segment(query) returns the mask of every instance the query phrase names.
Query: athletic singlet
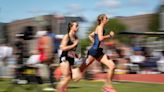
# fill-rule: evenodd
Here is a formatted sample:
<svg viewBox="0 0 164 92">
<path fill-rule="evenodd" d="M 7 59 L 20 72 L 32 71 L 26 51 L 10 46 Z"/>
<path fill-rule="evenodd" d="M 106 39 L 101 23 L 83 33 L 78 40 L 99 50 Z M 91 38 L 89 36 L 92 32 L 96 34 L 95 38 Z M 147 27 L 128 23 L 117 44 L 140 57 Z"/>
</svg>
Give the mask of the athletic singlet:
<svg viewBox="0 0 164 92">
<path fill-rule="evenodd" d="M 99 40 L 98 35 L 97 33 L 94 33 L 94 42 L 92 46 L 93 49 L 98 49 L 100 45 L 101 41 Z M 104 34 L 104 29 L 103 31 L 103 36 Z"/>
<path fill-rule="evenodd" d="M 72 45 L 73 43 L 71 40 L 70 35 L 69 37 L 69 33 L 68 35 L 69 41 L 68 39 L 67 45 Z M 71 51 L 69 50 L 67 51 L 62 51 L 61 57 L 62 56 L 67 56 L 68 52 L 69 51 Z M 75 50 L 77 48 L 75 48 L 71 49 L 71 50 Z"/>
<path fill-rule="evenodd" d="M 88 51 L 88 55 L 90 55 L 97 59 L 98 58 L 102 56 L 103 54 L 104 56 L 103 50 L 104 49 L 100 48 L 101 41 L 99 40 L 98 35 L 96 32 L 94 35 L 94 42 L 92 46 Z M 103 30 L 103 34 L 104 36 L 104 32 Z"/>
</svg>

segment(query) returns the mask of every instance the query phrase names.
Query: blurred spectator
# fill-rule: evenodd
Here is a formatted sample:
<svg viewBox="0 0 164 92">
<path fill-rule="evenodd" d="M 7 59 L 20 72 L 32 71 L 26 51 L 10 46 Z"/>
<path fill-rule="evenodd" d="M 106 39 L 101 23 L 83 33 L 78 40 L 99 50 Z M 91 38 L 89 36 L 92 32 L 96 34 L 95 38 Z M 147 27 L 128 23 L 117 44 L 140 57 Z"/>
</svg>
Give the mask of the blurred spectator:
<svg viewBox="0 0 164 92">
<path fill-rule="evenodd" d="M 50 64 L 54 61 L 52 61 L 53 53 L 53 47 L 51 38 L 47 35 L 47 31 L 38 31 L 36 35 L 38 37 L 37 40 L 37 49 L 40 55 L 39 59 L 41 63 L 45 63 L 49 65 Z"/>
<path fill-rule="evenodd" d="M 117 58 L 115 59 L 116 61 L 116 68 L 115 73 L 118 74 L 123 74 L 128 73 L 128 69 L 127 64 L 129 63 L 129 59 L 127 59 L 128 55 L 127 53 L 129 53 L 129 51 L 127 47 L 125 46 L 121 46 L 123 47 L 118 47 L 116 48 Z"/>
<path fill-rule="evenodd" d="M 134 50 L 134 54 L 129 57 L 131 63 L 138 64 L 139 64 L 143 63 L 146 59 L 146 57 L 144 56 L 142 51 L 141 48 L 137 47 L 132 50 Z"/>
<path fill-rule="evenodd" d="M 53 76 L 53 72 L 54 70 L 52 66 L 51 68 L 51 64 L 55 63 L 54 62 L 54 52 L 53 54 L 54 50 L 53 48 L 54 48 L 52 39 L 51 39 L 49 35 L 48 37 L 47 31 L 38 31 L 36 34 L 37 38 L 38 37 L 37 39 L 38 43 L 37 41 L 38 45 L 37 43 L 37 48 L 39 52 L 40 57 L 39 55 L 39 61 L 42 63 L 47 65 L 49 70 L 49 78 L 51 83 L 51 87 L 54 87 L 54 84 L 53 84 L 55 81 Z"/>
<path fill-rule="evenodd" d="M 3 44 L 3 45 L 0 46 L 0 59 L 2 60 L 6 60 L 6 58 L 12 57 L 13 52 L 13 48 L 11 46 Z M 7 62 L 6 61 L 6 63 L 7 63 Z"/>
<path fill-rule="evenodd" d="M 17 63 L 18 65 L 22 65 L 24 63 L 23 59 L 25 55 L 23 54 L 25 54 L 25 50 L 24 41 L 19 35 L 16 35 L 16 39 L 17 37 L 15 44 L 15 50 L 14 50 L 16 55 Z"/>
<path fill-rule="evenodd" d="M 0 75 L 3 76 L 7 76 L 7 70 L 6 72 L 7 68 L 7 64 L 8 65 L 10 60 L 13 56 L 13 48 L 10 46 L 6 44 L 7 45 L 4 44 L 2 45 L 0 45 Z"/>
<path fill-rule="evenodd" d="M 161 51 L 160 59 L 157 61 L 158 70 L 163 73 L 164 73 L 164 51 Z"/>
<path fill-rule="evenodd" d="M 55 41 L 56 37 L 55 39 L 56 35 L 52 30 L 51 26 L 49 24 L 48 26 L 44 26 L 46 27 L 43 29 L 47 31 L 47 35 L 52 39 L 53 51 L 53 53 L 57 53 L 57 48 L 55 48 L 56 46 Z"/>
<path fill-rule="evenodd" d="M 146 58 L 143 54 L 143 52 L 141 48 L 139 47 L 134 47 L 133 50 L 133 54 L 129 56 L 129 59 L 130 63 L 126 65 L 129 67 L 130 70 L 129 73 L 138 73 L 140 70 L 140 65 L 142 65 L 146 59 Z"/>
</svg>

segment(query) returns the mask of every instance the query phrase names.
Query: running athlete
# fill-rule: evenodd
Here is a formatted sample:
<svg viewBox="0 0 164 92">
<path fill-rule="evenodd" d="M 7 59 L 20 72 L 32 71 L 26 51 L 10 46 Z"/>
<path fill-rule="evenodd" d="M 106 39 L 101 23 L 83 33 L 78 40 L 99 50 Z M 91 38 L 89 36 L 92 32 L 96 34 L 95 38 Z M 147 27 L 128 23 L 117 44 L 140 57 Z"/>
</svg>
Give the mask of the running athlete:
<svg viewBox="0 0 164 92">
<path fill-rule="evenodd" d="M 97 19 L 98 25 L 96 27 L 95 31 L 92 32 L 89 36 L 89 38 L 93 44 L 91 48 L 88 51 L 88 55 L 86 61 L 82 64 L 77 72 L 74 73 L 76 73 L 75 76 L 75 81 L 77 81 L 81 78 L 83 73 L 84 73 L 86 69 L 92 62 L 96 60 L 105 65 L 108 67 L 107 76 L 106 82 L 103 87 L 104 92 L 116 92 L 112 85 L 112 78 L 113 72 L 115 68 L 115 64 L 114 64 L 113 60 L 107 58 L 107 54 L 106 56 L 103 52 L 103 50 L 100 46 L 101 42 L 106 39 L 108 39 L 114 36 L 114 32 L 113 31 L 109 31 L 111 32 L 107 35 L 104 35 L 104 27 L 107 22 L 108 22 L 108 17 L 104 14 L 100 14 L 102 15 L 99 15 Z"/>
<path fill-rule="evenodd" d="M 62 73 L 63 77 L 62 76 L 62 81 L 61 79 L 57 86 L 57 92 L 67 92 L 67 87 L 69 83 L 72 78 L 72 66 L 74 63 L 74 57 L 76 57 L 75 51 L 79 41 L 76 35 L 76 34 L 78 30 L 78 23 L 75 21 L 73 21 L 69 23 L 68 26 L 68 34 L 66 34 L 62 40 L 60 47 L 60 48 L 62 51 L 62 53 L 60 57 L 60 69 Z"/>
</svg>

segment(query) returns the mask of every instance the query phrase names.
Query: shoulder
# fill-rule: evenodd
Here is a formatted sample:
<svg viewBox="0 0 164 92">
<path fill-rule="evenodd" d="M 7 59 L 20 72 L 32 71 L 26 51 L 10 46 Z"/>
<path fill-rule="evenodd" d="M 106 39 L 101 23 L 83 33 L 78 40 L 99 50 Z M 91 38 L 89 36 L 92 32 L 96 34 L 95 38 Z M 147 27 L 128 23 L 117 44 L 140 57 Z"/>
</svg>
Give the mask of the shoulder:
<svg viewBox="0 0 164 92">
<path fill-rule="evenodd" d="M 101 26 L 97 26 L 97 30 L 100 31 L 104 30 L 103 29 L 103 27 Z"/>
<path fill-rule="evenodd" d="M 66 39 L 69 38 L 68 34 L 67 34 L 65 35 L 64 35 L 63 39 L 66 38 Z"/>
<path fill-rule="evenodd" d="M 69 38 L 68 34 L 64 35 L 64 36 L 62 40 L 68 40 Z"/>
<path fill-rule="evenodd" d="M 95 32 L 96 30 L 96 33 L 103 30 L 104 29 L 100 26 L 97 26 Z"/>
</svg>

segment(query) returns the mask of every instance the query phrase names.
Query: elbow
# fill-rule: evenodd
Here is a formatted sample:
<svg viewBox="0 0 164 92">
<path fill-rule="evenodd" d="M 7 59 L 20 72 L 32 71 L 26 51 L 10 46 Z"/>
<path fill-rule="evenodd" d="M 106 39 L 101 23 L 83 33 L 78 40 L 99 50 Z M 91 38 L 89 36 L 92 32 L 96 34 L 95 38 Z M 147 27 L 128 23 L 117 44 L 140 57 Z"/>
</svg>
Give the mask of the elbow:
<svg viewBox="0 0 164 92">
<path fill-rule="evenodd" d="M 90 40 L 94 39 L 90 36 L 88 36 Z"/>
<path fill-rule="evenodd" d="M 87 37 L 92 38 L 92 36 L 90 35 Z"/>
<path fill-rule="evenodd" d="M 67 50 L 63 47 L 60 47 L 60 50 L 65 51 Z"/>
<path fill-rule="evenodd" d="M 99 38 L 100 41 L 104 41 L 103 40 L 102 36 L 101 38 Z"/>
</svg>

